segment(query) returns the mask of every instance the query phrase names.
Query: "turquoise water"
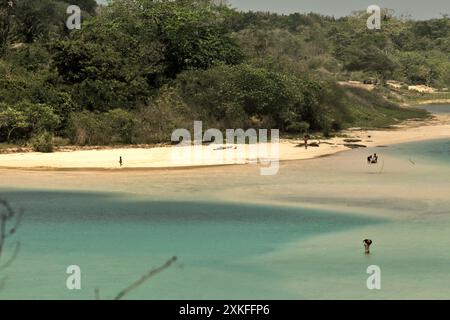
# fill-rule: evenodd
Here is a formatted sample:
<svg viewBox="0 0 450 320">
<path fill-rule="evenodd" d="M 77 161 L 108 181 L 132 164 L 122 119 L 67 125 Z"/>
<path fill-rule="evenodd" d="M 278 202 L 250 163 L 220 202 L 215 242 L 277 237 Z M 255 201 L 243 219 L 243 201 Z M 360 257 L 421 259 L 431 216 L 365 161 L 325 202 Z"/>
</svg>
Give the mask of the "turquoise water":
<svg viewBox="0 0 450 320">
<path fill-rule="evenodd" d="M 439 139 L 437 140 L 433 140 L 417 143 L 417 142 L 394 145 L 387 149 L 383 148 L 377 148 L 374 150 L 382 153 L 402 159 L 406 159 L 412 163 L 416 164 L 419 163 L 434 163 L 444 165 L 450 165 L 450 139 Z"/>
<path fill-rule="evenodd" d="M 99 287 L 105 298 L 111 297 L 150 268 L 162 264 L 173 255 L 178 257 L 180 263 L 134 293 L 130 298 L 174 298 L 178 299 L 199 298 L 290 298 L 290 294 L 282 284 L 289 279 L 283 277 L 283 268 L 274 269 L 271 265 L 245 262 L 250 258 L 267 254 L 294 240 L 305 239 L 325 233 L 351 229 L 382 222 L 382 219 L 364 218 L 348 215 L 336 215 L 331 212 L 301 209 L 289 209 L 280 207 L 187 202 L 159 202 L 149 199 L 144 201 L 117 194 L 20 191 L 10 192 L 2 190 L 2 196 L 8 198 L 13 205 L 22 207 L 26 213 L 20 230 L 21 252 L 13 268 L 7 271 L 8 276 L 7 287 L 1 294 L 1 298 L 76 298 L 93 299 L 95 287 Z M 78 292 L 69 292 L 65 287 L 65 271 L 68 265 L 80 265 L 83 277 L 83 289 Z"/>
<path fill-rule="evenodd" d="M 443 164 L 450 164 L 450 140 L 446 139 L 438 139 L 430 141 L 407 143 L 396 145 L 389 148 L 388 154 L 393 156 L 406 158 L 407 157 L 414 163 L 418 160 L 423 162 L 434 161 Z M 433 104 L 431 105 L 422 105 L 417 107 L 423 109 L 424 109 L 433 114 L 450 114 L 450 105 L 442 104 Z M 377 149 L 383 151 L 383 150 Z"/>
</svg>

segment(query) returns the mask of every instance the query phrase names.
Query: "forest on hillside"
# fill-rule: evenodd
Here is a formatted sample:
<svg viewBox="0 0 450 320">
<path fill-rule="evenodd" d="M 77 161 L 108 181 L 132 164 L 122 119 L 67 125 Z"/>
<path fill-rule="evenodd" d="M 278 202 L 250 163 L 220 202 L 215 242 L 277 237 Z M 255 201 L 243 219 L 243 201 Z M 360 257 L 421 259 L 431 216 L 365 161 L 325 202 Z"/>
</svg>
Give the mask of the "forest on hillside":
<svg viewBox="0 0 450 320">
<path fill-rule="evenodd" d="M 416 21 L 399 18 L 385 10 L 381 30 L 368 30 L 366 26 L 367 15 L 364 11 L 340 19 L 312 13 L 283 15 L 260 12 L 240 12 L 227 6 L 214 4 L 206 0 L 114 0 L 107 6 L 98 6 L 94 0 L 70 0 L 83 9 L 82 29 L 68 31 L 66 24 L 68 3 L 64 0 L 0 0 L 0 143 L 34 146 L 37 151 L 52 151 L 53 144 L 98 145 L 121 144 L 149 144 L 169 141 L 172 131 L 177 128 L 191 128 L 193 120 L 202 120 L 205 127 L 222 129 L 231 128 L 279 128 L 283 134 L 299 134 L 319 132 L 326 136 L 349 126 L 376 127 L 387 126 L 405 119 L 427 116 L 421 111 L 402 108 L 387 98 L 386 80 L 395 80 L 410 84 L 424 84 L 443 90 L 450 87 L 450 20 L 448 16 L 426 21 Z M 340 86 L 337 82 L 348 80 L 372 81 L 378 84 L 374 91 Z"/>
</svg>

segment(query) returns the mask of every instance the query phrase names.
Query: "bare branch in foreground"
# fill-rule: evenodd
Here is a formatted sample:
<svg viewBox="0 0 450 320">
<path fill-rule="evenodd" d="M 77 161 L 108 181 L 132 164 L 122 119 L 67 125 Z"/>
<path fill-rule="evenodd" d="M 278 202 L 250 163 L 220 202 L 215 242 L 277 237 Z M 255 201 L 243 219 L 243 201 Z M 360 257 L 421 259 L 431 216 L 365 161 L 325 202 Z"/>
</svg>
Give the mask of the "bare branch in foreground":
<svg viewBox="0 0 450 320">
<path fill-rule="evenodd" d="M 115 300 L 119 300 L 121 299 L 132 291 L 140 286 L 152 277 L 168 268 L 177 260 L 177 256 L 174 256 L 163 265 L 160 267 L 150 270 L 150 271 L 128 287 L 121 291 L 114 299 Z"/>
<path fill-rule="evenodd" d="M 0 271 L 9 267 L 14 261 L 18 255 L 19 251 L 20 251 L 20 247 L 21 243 L 20 242 L 16 242 L 14 250 L 12 255 L 11 256 L 4 264 L 0 265 Z"/>
<path fill-rule="evenodd" d="M 4 249 L 6 243 L 6 239 L 14 235 L 18 228 L 23 214 L 22 210 L 17 212 L 13 210 L 9 203 L 5 200 L 0 199 L 0 259 L 1 259 Z M 11 256 L 4 264 L 0 265 L 0 270 L 10 266 L 17 256 L 20 249 L 20 242 L 16 242 L 13 254 Z"/>
</svg>

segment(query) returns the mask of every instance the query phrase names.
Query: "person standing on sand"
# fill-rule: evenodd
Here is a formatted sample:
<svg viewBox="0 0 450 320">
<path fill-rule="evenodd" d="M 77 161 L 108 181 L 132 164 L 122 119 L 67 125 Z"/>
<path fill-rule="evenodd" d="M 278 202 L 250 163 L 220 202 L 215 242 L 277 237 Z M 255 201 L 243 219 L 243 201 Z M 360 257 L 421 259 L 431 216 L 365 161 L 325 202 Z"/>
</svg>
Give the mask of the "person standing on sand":
<svg viewBox="0 0 450 320">
<path fill-rule="evenodd" d="M 305 149 L 309 148 L 308 147 L 308 145 L 309 135 L 305 135 L 307 136 L 304 136 L 304 139 Z"/>
<path fill-rule="evenodd" d="M 119 160 L 119 164 L 121 168 L 123 164 L 122 156 L 120 156 Z"/>
</svg>

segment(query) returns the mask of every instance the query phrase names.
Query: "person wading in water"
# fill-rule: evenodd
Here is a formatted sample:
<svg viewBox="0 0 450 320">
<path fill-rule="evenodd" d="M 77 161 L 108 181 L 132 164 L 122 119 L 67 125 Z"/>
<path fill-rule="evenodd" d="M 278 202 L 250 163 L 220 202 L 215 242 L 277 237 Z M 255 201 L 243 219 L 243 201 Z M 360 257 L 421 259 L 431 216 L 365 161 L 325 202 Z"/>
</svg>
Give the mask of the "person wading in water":
<svg viewBox="0 0 450 320">
<path fill-rule="evenodd" d="M 363 241 L 365 249 L 365 254 L 367 254 L 365 255 L 370 254 L 370 247 L 372 243 L 372 240 L 368 239 L 364 239 Z"/>
<path fill-rule="evenodd" d="M 119 160 L 119 164 L 121 168 L 123 164 L 122 156 L 120 156 Z"/>
</svg>

